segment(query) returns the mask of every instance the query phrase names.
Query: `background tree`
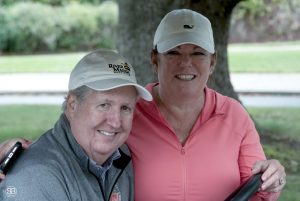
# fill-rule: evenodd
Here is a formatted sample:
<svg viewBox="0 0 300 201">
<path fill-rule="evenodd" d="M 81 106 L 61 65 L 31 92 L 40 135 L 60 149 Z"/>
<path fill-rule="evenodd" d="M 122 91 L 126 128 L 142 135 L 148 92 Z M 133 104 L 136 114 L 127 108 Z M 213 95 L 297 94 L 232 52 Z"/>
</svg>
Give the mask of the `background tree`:
<svg viewBox="0 0 300 201">
<path fill-rule="evenodd" d="M 232 10 L 241 0 L 224 0 L 220 1 L 216 0 L 153 0 L 150 1 L 146 0 L 133 1 L 135 0 L 121 0 L 119 3 L 119 41 L 117 42 L 120 53 L 129 58 L 136 69 L 136 73 L 140 83 L 145 84 L 153 81 L 156 79 L 154 74 L 151 69 L 149 60 L 152 47 L 152 43 L 155 30 L 163 16 L 170 11 L 177 8 L 188 8 L 199 12 L 209 18 L 212 24 L 214 34 L 215 44 L 218 56 L 218 61 L 217 66 L 209 82 L 209 86 L 224 94 L 232 97 L 238 100 L 238 97 L 231 84 L 228 65 L 227 49 L 229 34 L 229 29 Z"/>
</svg>

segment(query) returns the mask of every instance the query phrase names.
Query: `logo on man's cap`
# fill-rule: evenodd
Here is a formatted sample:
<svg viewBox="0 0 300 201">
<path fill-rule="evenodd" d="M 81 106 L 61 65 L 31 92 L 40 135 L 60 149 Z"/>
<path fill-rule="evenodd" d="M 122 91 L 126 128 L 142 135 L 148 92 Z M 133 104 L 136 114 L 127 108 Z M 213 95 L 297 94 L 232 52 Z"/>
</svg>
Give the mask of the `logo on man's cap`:
<svg viewBox="0 0 300 201">
<path fill-rule="evenodd" d="M 125 62 L 123 65 L 123 63 L 119 64 L 109 64 L 109 68 L 112 68 L 114 72 L 115 73 L 119 73 L 128 74 L 126 75 L 130 76 L 130 69 L 131 71 L 129 64 Z"/>
</svg>

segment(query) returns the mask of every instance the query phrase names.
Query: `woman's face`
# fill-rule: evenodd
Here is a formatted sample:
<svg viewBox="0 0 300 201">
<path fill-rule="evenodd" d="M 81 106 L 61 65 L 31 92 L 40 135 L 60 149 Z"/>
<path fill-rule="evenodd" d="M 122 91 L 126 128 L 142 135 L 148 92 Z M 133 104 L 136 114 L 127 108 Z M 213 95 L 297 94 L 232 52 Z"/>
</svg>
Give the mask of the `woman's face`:
<svg viewBox="0 0 300 201">
<path fill-rule="evenodd" d="M 216 62 L 216 55 L 210 53 L 198 46 L 191 44 L 183 44 L 185 45 L 180 45 L 170 50 L 165 53 L 159 53 L 153 56 L 152 57 L 152 61 L 157 72 L 158 76 L 158 80 L 162 89 L 167 90 L 174 90 L 178 92 L 188 93 L 196 93 L 203 90 L 208 80 L 209 76 L 212 72 L 215 66 Z"/>
</svg>

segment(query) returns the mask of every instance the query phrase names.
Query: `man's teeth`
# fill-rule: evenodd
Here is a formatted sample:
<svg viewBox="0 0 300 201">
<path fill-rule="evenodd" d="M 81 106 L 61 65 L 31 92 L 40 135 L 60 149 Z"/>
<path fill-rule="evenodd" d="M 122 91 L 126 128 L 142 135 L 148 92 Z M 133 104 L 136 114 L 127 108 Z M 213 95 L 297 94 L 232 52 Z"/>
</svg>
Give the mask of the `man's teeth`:
<svg viewBox="0 0 300 201">
<path fill-rule="evenodd" d="M 177 75 L 176 77 L 182 80 L 191 80 L 196 76 L 192 75 L 188 75 L 184 74 L 186 75 Z"/>
<path fill-rule="evenodd" d="M 115 132 L 114 132 L 100 131 L 100 133 L 107 136 L 111 136 L 115 135 Z"/>
</svg>

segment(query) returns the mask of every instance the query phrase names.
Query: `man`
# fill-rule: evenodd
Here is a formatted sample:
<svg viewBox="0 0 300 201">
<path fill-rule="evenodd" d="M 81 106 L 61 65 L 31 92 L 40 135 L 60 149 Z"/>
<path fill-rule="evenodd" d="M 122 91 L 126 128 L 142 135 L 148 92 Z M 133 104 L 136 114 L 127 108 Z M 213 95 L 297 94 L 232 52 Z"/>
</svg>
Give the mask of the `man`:
<svg viewBox="0 0 300 201">
<path fill-rule="evenodd" d="M 97 50 L 83 57 L 75 67 L 71 73 L 69 81 L 69 90 L 63 106 L 63 112 L 53 128 L 44 134 L 25 151 L 9 171 L 4 181 L 0 182 L 0 200 L 32 201 L 49 200 L 112 200 L 116 201 L 127 200 L 133 200 L 133 173 L 131 159 L 128 148 L 122 144 L 126 141 L 131 129 L 135 105 L 139 97 L 148 100 L 152 99 L 151 94 L 144 88 L 136 83 L 135 73 L 128 61 L 113 51 Z"/>
</svg>

